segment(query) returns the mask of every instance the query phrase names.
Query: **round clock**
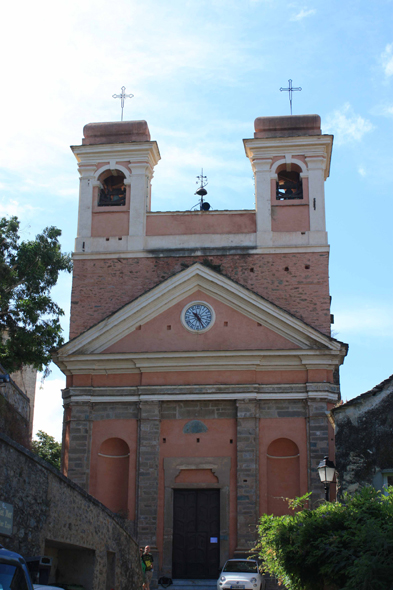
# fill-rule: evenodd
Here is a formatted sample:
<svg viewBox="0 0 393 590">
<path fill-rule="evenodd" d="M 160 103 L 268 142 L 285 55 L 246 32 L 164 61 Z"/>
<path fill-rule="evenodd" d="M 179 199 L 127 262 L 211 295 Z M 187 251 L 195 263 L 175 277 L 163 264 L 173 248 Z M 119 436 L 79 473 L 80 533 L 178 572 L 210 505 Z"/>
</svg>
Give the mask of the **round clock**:
<svg viewBox="0 0 393 590">
<path fill-rule="evenodd" d="M 206 331 L 211 328 L 215 320 L 215 316 L 213 308 L 205 302 L 196 301 L 188 304 L 182 311 L 181 318 L 184 327 L 190 331 L 196 333 L 201 333 Z"/>
</svg>

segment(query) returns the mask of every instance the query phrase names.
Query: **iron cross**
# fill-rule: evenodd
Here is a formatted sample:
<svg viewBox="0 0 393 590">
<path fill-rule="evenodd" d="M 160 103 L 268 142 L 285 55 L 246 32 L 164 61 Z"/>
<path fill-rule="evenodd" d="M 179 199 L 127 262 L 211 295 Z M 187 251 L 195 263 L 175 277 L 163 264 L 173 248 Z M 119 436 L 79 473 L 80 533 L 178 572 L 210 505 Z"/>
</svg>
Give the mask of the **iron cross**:
<svg viewBox="0 0 393 590">
<path fill-rule="evenodd" d="M 114 93 L 113 98 L 120 98 L 121 100 L 121 121 L 123 121 L 123 112 L 125 100 L 127 98 L 131 98 L 135 95 L 131 94 L 125 94 L 126 87 L 125 89 L 124 85 L 121 89 L 122 93 L 118 95 Z"/>
<path fill-rule="evenodd" d="M 289 86 L 290 87 L 286 88 L 280 88 L 280 91 L 287 91 L 289 92 L 290 110 L 291 116 L 292 114 L 292 95 L 293 91 L 301 91 L 302 89 L 301 87 L 293 88 L 292 85 L 292 81 L 291 79 L 288 80 Z"/>
</svg>

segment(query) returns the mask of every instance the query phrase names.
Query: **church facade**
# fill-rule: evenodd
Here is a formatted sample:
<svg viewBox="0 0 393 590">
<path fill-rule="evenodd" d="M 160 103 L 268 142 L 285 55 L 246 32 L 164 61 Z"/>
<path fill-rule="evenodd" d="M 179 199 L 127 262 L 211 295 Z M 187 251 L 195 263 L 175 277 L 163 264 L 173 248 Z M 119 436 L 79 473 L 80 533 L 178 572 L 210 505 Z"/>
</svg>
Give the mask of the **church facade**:
<svg viewBox="0 0 393 590">
<path fill-rule="evenodd" d="M 334 458 L 334 435 L 326 415 L 340 398 L 338 372 L 348 348 L 330 336 L 329 248 L 325 224 L 324 183 L 329 174 L 333 136 L 322 134 L 318 115 L 256 118 L 254 137 L 243 141 L 255 178 L 256 210 L 151 212 L 151 180 L 161 154 L 144 121 L 85 125 L 82 145 L 72 147 L 80 173 L 78 232 L 75 244 L 70 339 L 53 357 L 68 378 L 64 393 L 63 472 L 112 510 L 131 520 L 141 545 L 150 545 L 156 561 L 155 575 L 176 578 L 215 578 L 219 566 L 229 557 L 247 555 L 256 540 L 256 524 L 261 513 L 284 514 L 287 499 L 312 491 L 314 500 L 324 495 L 315 467 L 326 454 Z"/>
</svg>

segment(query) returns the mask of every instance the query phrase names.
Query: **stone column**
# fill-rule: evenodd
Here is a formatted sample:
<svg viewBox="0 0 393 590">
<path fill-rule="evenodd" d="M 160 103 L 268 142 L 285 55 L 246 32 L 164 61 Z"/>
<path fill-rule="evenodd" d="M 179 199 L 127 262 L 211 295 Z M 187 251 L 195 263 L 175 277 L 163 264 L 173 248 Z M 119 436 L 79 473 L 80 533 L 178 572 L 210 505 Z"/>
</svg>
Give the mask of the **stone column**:
<svg viewBox="0 0 393 590">
<path fill-rule="evenodd" d="M 156 574 L 158 569 L 158 558 L 156 559 L 157 513 L 158 509 L 158 489 L 159 467 L 160 427 L 160 402 L 148 402 L 140 402 L 139 438 L 138 443 L 138 470 L 137 474 L 138 484 L 137 524 L 139 543 L 141 546 L 150 545 L 156 562 Z"/>
<path fill-rule="evenodd" d="M 259 455 L 258 451 L 259 443 L 257 401 L 237 400 L 237 546 L 235 552 L 238 556 L 247 554 L 256 543 L 256 530 L 259 514 Z"/>
</svg>

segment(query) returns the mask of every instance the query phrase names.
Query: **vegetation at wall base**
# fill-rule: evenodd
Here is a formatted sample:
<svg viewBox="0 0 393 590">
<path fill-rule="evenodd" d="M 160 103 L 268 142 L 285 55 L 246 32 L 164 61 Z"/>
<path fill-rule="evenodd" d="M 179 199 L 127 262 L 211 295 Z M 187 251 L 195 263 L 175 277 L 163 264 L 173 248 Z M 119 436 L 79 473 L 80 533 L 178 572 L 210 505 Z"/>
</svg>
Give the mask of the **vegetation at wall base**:
<svg viewBox="0 0 393 590">
<path fill-rule="evenodd" d="M 16 217 L 0 218 L 0 362 L 10 374 L 19 370 L 24 365 L 29 365 L 41 371 L 51 362 L 51 350 L 60 346 L 63 342 L 59 317 L 65 313 L 50 297 L 50 290 L 57 282 L 60 271 L 71 272 L 71 257 L 62 253 L 58 239 L 62 232 L 54 227 L 47 228 L 33 240 L 21 241 L 19 234 L 19 222 Z"/>
<path fill-rule="evenodd" d="M 321 590 L 325 588 L 341 590 L 393 590 L 393 487 L 378 491 L 371 487 L 366 487 L 352 495 L 346 494 L 341 502 L 324 503 L 314 510 L 303 508 L 309 494 L 293 504 L 294 514 L 278 517 L 263 514 L 258 527 L 259 541 L 256 549 L 263 562 L 265 571 L 274 576 L 290 590 Z"/>
<path fill-rule="evenodd" d="M 55 440 L 55 438 L 48 434 L 43 431 L 39 430 L 36 435 L 38 440 L 33 440 L 31 444 L 32 451 L 40 457 L 49 463 L 54 467 L 59 470 L 61 466 L 61 455 L 62 445 Z"/>
</svg>

